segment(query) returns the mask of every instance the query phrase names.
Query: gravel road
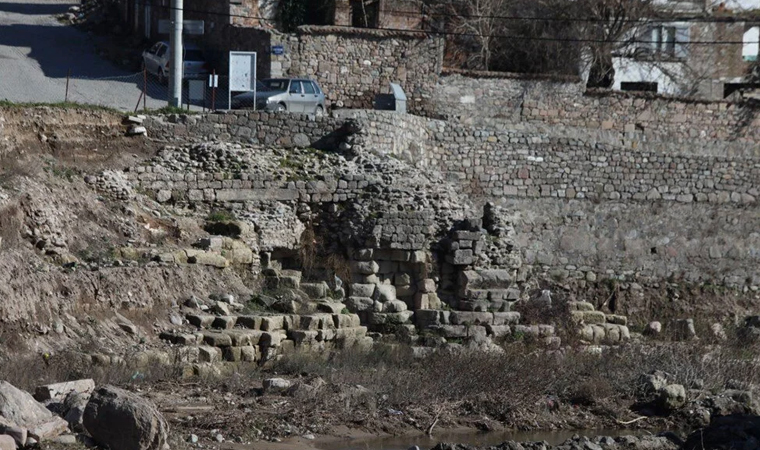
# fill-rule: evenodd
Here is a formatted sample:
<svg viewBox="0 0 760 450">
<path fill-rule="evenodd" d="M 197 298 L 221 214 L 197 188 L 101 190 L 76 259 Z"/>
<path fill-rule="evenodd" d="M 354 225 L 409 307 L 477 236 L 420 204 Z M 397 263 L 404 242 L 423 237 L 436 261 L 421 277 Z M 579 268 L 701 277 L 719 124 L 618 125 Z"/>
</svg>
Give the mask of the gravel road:
<svg viewBox="0 0 760 450">
<path fill-rule="evenodd" d="M 66 12 L 74 3 L 57 0 L 37 0 L 13 2 L 0 0 L 0 98 L 16 102 L 61 102 L 65 100 L 67 71 L 71 70 L 72 79 L 69 84 L 69 101 L 104 105 L 123 110 L 133 110 L 140 96 L 142 75 L 130 73 L 97 56 L 92 36 L 73 27 L 59 23 L 54 16 Z M 147 102 L 148 108 L 158 108 L 166 105 L 165 88 L 154 86 Z"/>
</svg>

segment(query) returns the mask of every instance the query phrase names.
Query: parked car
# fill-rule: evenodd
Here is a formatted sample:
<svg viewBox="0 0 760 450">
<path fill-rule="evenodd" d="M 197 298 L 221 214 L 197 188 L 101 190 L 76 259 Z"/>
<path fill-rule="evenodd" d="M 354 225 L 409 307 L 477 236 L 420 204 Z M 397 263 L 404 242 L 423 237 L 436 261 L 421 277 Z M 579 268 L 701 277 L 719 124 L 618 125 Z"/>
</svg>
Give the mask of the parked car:
<svg viewBox="0 0 760 450">
<path fill-rule="evenodd" d="M 157 77 L 162 84 L 167 82 L 170 72 L 171 49 L 169 42 L 161 41 L 153 45 L 150 49 L 146 50 L 142 53 L 143 63 L 143 68 L 149 73 Z M 202 78 L 209 74 L 209 67 L 200 48 L 192 44 L 183 44 L 183 78 Z"/>
<path fill-rule="evenodd" d="M 257 110 L 278 111 L 284 111 L 322 116 L 326 113 L 325 96 L 321 88 L 315 81 L 307 79 L 296 79 L 274 78 L 261 80 L 257 85 L 257 90 L 255 94 L 255 105 Z M 231 105 L 233 109 L 250 107 L 254 106 L 254 92 L 247 92 L 233 96 Z"/>
</svg>

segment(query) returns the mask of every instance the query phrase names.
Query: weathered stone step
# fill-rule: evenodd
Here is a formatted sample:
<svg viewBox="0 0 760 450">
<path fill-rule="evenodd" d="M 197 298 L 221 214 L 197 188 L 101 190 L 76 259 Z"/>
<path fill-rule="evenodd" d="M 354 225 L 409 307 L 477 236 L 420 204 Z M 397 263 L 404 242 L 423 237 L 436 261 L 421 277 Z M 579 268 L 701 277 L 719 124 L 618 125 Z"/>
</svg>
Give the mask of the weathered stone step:
<svg viewBox="0 0 760 450">
<path fill-rule="evenodd" d="M 492 325 L 497 326 L 518 324 L 520 320 L 520 312 L 479 312 L 436 310 L 417 310 L 415 313 L 415 322 L 420 329 L 425 329 L 433 326 L 444 325 L 460 325 L 469 324 Z"/>
<path fill-rule="evenodd" d="M 343 303 L 322 303 L 324 312 L 304 315 L 263 315 L 217 316 L 201 314 L 189 314 L 185 317 L 191 325 L 204 329 L 232 330 L 240 328 L 244 329 L 265 331 L 290 330 L 296 330 L 303 326 L 313 327 L 312 323 L 322 321 L 327 326 L 338 328 L 349 326 L 358 326 L 360 319 L 358 315 L 349 313 L 343 314 L 344 307 Z M 336 314 L 334 310 L 340 310 Z"/>
<path fill-rule="evenodd" d="M 581 339 L 592 344 L 619 344 L 630 340 L 630 333 L 628 327 L 624 325 L 606 323 L 601 324 L 589 324 L 584 326 L 579 332 Z"/>
</svg>

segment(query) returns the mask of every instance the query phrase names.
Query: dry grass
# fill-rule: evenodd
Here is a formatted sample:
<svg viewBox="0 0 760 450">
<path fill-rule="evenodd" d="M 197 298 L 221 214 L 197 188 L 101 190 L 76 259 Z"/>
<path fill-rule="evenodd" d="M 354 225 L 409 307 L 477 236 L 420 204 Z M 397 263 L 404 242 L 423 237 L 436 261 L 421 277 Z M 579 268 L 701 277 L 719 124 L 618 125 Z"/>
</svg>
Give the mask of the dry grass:
<svg viewBox="0 0 760 450">
<path fill-rule="evenodd" d="M 122 385 L 134 383 L 153 383 L 166 380 L 176 380 L 181 374 L 182 367 L 176 354 L 168 360 L 130 355 L 115 363 L 104 365 L 93 364 L 92 358 L 83 352 L 70 351 L 56 354 L 38 354 L 22 356 L 10 355 L 0 359 L 0 379 L 7 381 L 17 387 L 33 392 L 36 386 L 85 378 L 93 378 L 97 384 L 109 384 Z"/>
<path fill-rule="evenodd" d="M 423 359 L 414 359 L 407 349 L 396 347 L 382 347 L 369 353 L 347 351 L 320 358 L 307 354 L 298 354 L 284 358 L 274 368 L 275 372 L 293 375 L 318 375 L 334 385 L 362 385 L 377 395 L 387 407 L 402 410 L 421 405 L 468 404 L 470 409 L 498 420 L 508 420 L 510 416 L 546 399 L 556 398 L 565 403 L 588 406 L 603 402 L 615 402 L 621 405 L 630 405 L 641 391 L 640 374 L 660 370 L 670 374 L 673 382 L 690 386 L 699 383 L 709 390 L 717 392 L 736 385 L 756 385 L 760 380 L 760 373 L 751 359 L 758 351 L 734 346 L 717 348 L 690 343 L 645 347 L 629 346 L 609 350 L 602 358 L 579 351 L 568 351 L 563 355 L 551 354 L 519 344 L 508 345 L 503 354 L 472 352 L 457 354 L 439 352 Z"/>
</svg>

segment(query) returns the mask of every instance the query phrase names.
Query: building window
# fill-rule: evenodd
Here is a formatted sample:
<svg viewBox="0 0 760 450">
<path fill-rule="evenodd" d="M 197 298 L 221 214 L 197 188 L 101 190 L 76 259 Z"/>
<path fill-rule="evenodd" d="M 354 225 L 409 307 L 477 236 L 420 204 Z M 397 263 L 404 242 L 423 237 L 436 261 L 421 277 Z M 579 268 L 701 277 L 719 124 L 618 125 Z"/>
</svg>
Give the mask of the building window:
<svg viewBox="0 0 760 450">
<path fill-rule="evenodd" d="M 757 61 L 760 37 L 760 27 L 752 27 L 745 32 L 743 36 L 743 40 L 742 57 L 744 61 Z"/>
<path fill-rule="evenodd" d="M 665 25 L 652 27 L 644 36 L 649 36 L 647 48 L 643 49 L 645 54 L 668 58 L 686 58 L 690 31 L 687 26 Z"/>
<path fill-rule="evenodd" d="M 658 93 L 658 82 L 621 82 L 620 87 L 620 91 L 628 91 L 649 92 Z"/>
</svg>

